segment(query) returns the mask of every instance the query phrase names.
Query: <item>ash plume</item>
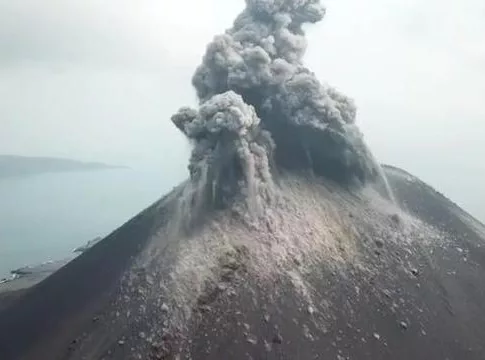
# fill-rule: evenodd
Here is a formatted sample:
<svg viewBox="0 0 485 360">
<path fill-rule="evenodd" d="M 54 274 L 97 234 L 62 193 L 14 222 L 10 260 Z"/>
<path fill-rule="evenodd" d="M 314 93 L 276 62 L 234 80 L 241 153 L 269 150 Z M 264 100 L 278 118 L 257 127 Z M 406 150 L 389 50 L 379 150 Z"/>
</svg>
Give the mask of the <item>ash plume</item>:
<svg viewBox="0 0 485 360">
<path fill-rule="evenodd" d="M 274 145 L 269 133 L 260 127 L 260 120 L 257 116 L 254 107 L 245 103 L 241 96 L 232 91 L 214 96 L 202 103 L 198 111 L 190 108 L 183 108 L 171 118 L 174 123 L 194 144 L 190 162 L 189 169 L 192 181 L 203 186 L 202 192 L 215 206 L 223 206 L 236 194 L 244 195 L 244 199 L 257 199 L 257 195 L 262 195 L 271 183 L 271 178 L 269 161 Z"/>
<path fill-rule="evenodd" d="M 201 65 L 197 68 L 192 81 L 200 102 L 199 111 L 183 108 L 171 120 L 193 141 L 194 147 L 189 168 L 192 180 L 206 183 L 213 198 L 225 199 L 236 194 L 257 193 L 262 184 L 269 184 L 271 180 L 272 164 L 286 170 L 308 170 L 336 181 L 345 186 L 362 185 L 379 177 L 379 167 L 363 140 L 362 135 L 355 123 L 356 108 L 352 100 L 331 87 L 319 82 L 315 75 L 302 64 L 307 45 L 303 25 L 323 20 L 325 9 L 318 0 L 246 0 L 246 7 L 234 22 L 233 27 L 215 38 L 208 46 Z"/>
</svg>

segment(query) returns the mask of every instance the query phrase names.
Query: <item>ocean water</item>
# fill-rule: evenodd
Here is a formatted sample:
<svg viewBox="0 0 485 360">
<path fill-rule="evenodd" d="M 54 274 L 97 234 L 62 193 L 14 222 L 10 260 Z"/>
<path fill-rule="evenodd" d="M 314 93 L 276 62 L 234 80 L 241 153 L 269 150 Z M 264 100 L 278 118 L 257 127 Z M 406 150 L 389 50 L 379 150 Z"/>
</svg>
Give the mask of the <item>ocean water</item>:
<svg viewBox="0 0 485 360">
<path fill-rule="evenodd" d="M 70 255 L 75 248 L 94 238 L 107 235 L 172 189 L 180 180 L 173 175 L 168 177 L 162 171 L 146 170 L 117 169 L 100 171 L 44 174 L 30 177 L 5 179 L 0 180 L 0 278 L 8 276 L 10 270 L 29 265 L 33 265 L 52 260 L 58 260 Z"/>
</svg>

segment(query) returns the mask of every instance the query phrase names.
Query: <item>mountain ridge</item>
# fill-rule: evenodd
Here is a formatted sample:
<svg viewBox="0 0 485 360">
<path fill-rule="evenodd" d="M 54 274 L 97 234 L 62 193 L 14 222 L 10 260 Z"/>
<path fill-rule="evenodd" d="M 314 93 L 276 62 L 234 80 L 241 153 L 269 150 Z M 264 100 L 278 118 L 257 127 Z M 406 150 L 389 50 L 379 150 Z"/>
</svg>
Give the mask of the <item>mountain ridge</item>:
<svg viewBox="0 0 485 360">
<path fill-rule="evenodd" d="M 63 158 L 49 157 L 44 157 L 12 155 L 0 155 L 0 178 L 7 178 L 31 176 L 46 173 L 84 171 L 103 170 L 123 168 L 127 168 L 123 166 L 110 165 L 98 162 L 87 162 Z"/>
</svg>

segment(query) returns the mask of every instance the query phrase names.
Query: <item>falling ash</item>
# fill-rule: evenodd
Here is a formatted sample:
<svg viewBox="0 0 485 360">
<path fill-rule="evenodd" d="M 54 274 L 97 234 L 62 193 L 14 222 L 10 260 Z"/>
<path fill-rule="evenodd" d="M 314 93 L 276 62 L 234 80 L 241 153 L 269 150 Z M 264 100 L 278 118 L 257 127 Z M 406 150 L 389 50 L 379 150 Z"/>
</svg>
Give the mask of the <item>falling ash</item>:
<svg viewBox="0 0 485 360">
<path fill-rule="evenodd" d="M 201 65 L 197 68 L 192 81 L 199 99 L 199 109 L 182 108 L 171 120 L 194 143 L 189 168 L 192 183 L 199 197 L 212 206 L 228 206 L 237 197 L 242 197 L 250 208 L 257 208 L 271 197 L 272 180 L 279 169 L 292 170 L 309 170 L 313 173 L 336 181 L 344 186 L 362 186 L 382 176 L 380 168 L 364 142 L 362 134 L 355 123 L 356 108 L 352 100 L 328 85 L 320 83 L 314 74 L 303 65 L 303 58 L 307 45 L 303 26 L 321 21 L 326 13 L 319 0 L 246 0 L 246 7 L 224 34 L 216 36 L 208 46 Z"/>
</svg>

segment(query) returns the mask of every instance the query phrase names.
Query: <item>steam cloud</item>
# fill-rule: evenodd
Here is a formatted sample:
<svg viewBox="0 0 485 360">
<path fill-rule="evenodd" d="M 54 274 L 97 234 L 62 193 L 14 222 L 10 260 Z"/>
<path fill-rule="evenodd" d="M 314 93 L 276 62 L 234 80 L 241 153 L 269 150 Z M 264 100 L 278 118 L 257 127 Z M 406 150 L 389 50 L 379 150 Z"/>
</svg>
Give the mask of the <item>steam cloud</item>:
<svg viewBox="0 0 485 360">
<path fill-rule="evenodd" d="M 302 26 L 307 23 L 315 23 L 323 19 L 325 11 L 319 0 L 246 0 L 246 8 L 236 19 L 231 29 L 216 37 L 208 47 L 202 63 L 197 69 L 192 81 L 200 101 L 199 111 L 183 107 L 172 119 L 175 124 L 195 144 L 189 167 L 192 180 L 204 182 L 210 190 L 211 196 L 221 202 L 235 194 L 259 193 L 260 189 L 271 183 L 270 162 L 282 168 L 299 170 L 310 169 L 316 174 L 328 177 L 345 185 L 360 185 L 379 176 L 379 168 L 363 140 L 361 133 L 355 124 L 356 109 L 353 101 L 333 88 L 320 83 L 314 74 L 304 67 L 302 59 L 307 45 Z"/>
</svg>

